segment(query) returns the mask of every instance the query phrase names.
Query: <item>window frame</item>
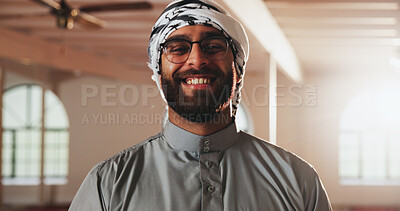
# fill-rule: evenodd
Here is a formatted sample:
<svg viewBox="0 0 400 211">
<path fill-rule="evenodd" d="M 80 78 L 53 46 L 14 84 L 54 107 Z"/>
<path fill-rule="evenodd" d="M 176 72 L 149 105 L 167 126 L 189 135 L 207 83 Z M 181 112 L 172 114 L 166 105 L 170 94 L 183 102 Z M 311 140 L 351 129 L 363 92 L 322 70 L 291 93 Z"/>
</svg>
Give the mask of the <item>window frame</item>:
<svg viewBox="0 0 400 211">
<path fill-rule="evenodd" d="M 373 117 L 364 119 L 360 120 L 355 117 L 361 113 L 357 113 L 353 110 L 362 106 L 365 110 L 361 112 L 371 111 L 367 109 L 374 110 L 376 105 L 368 107 L 365 105 L 358 105 L 362 102 L 377 101 L 374 98 L 375 95 L 385 91 L 385 89 L 374 91 L 365 90 L 354 96 L 345 107 L 342 113 L 339 125 L 338 146 L 338 175 L 340 180 L 340 184 L 345 185 L 369 185 L 374 186 L 378 185 L 387 186 L 400 185 L 400 174 L 392 171 L 391 164 L 397 162 L 400 166 L 400 158 L 393 156 L 391 160 L 392 154 L 397 154 L 391 149 L 391 145 L 400 147 L 400 132 L 382 127 L 371 127 L 361 124 L 360 121 L 370 121 L 375 117 L 379 117 L 374 121 L 385 120 L 381 115 L 369 115 Z M 370 163 L 374 156 L 379 158 L 375 165 L 384 168 L 383 172 L 375 168 L 375 172 L 365 170 L 366 165 Z M 355 175 L 350 176 L 353 172 L 344 170 L 352 166 L 357 168 Z M 343 122 L 349 119 L 358 126 L 351 128 L 348 123 Z M 352 138 L 343 138 L 347 135 L 352 135 Z M 392 136 L 398 138 L 394 140 L 390 140 Z M 371 138 L 373 133 L 375 133 L 375 138 Z M 388 97 L 387 100 L 396 99 Z M 354 158 L 353 154 L 356 154 L 356 158 Z M 383 164 L 382 167 L 378 165 Z M 349 142 L 354 142 L 353 144 Z"/>
<path fill-rule="evenodd" d="M 6 89 L 3 94 L 3 103 L 6 102 L 4 98 L 9 92 L 18 88 L 28 89 L 32 87 L 39 88 L 41 93 L 39 101 L 43 102 L 43 96 L 46 100 L 46 95 L 50 94 L 51 96 L 56 98 L 56 106 L 61 106 L 65 115 L 61 115 L 67 123 L 66 127 L 57 128 L 49 126 L 40 122 L 38 123 L 41 125 L 32 127 L 32 122 L 23 122 L 20 127 L 10 128 L 12 127 L 4 127 L 4 120 L 3 123 L 3 141 L 2 146 L 3 155 L 1 159 L 3 171 L 2 179 L 3 185 L 40 185 L 42 177 L 44 185 L 62 185 L 66 184 L 68 180 L 69 140 L 69 121 L 68 114 L 63 103 L 57 95 L 53 91 L 35 83 L 24 83 L 12 86 Z M 11 152 L 11 163 L 6 163 L 11 165 L 12 174 L 4 175 L 11 172 L 4 171 L 4 166 L 5 150 L 10 150 L 10 149 L 4 148 L 5 141 L 4 134 L 11 131 L 15 135 L 19 132 L 33 131 L 39 133 L 39 146 L 33 146 L 30 150 L 37 148 L 39 155 L 35 162 L 39 167 L 39 171 L 38 175 L 33 174 L 19 175 L 15 174 L 19 164 L 16 161 L 18 150 L 17 138 L 16 136 L 12 137 Z M 57 150 L 63 150 L 61 154 L 65 157 L 63 161 L 60 154 L 59 162 L 63 162 L 64 168 L 64 174 L 61 169 L 59 176 L 53 176 L 48 174 L 51 158 L 47 158 L 46 153 L 48 153 L 50 143 L 47 137 L 48 137 L 51 131 L 61 131 L 60 135 L 65 135 L 65 140 L 59 139 L 61 142 L 64 141 L 66 146 Z M 40 102 L 41 111 L 45 111 L 43 115 L 46 119 L 46 114 L 49 113 L 46 102 L 44 104 Z M 3 113 L 3 121 L 5 117 L 4 112 L 7 112 L 7 108 L 3 107 L 2 111 Z M 43 136 L 45 147 L 41 146 L 42 135 Z M 41 161 L 43 155 L 43 162 L 44 166 L 42 172 Z M 32 106 L 32 102 L 29 106 L 26 104 L 24 108 Z M 26 98 L 32 98 L 27 94 Z M 42 129 L 42 125 L 44 125 L 45 129 Z M 30 117 L 23 117 L 27 119 Z M 41 152 L 43 148 L 44 152 Z M 24 159 L 29 159 L 29 157 Z"/>
</svg>

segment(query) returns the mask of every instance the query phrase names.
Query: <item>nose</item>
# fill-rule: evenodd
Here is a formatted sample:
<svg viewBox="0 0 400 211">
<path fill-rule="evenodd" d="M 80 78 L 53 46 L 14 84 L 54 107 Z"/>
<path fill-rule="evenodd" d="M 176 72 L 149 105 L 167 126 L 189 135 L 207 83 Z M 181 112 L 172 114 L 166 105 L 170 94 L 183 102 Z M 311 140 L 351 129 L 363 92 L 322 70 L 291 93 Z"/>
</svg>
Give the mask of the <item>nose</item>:
<svg viewBox="0 0 400 211">
<path fill-rule="evenodd" d="M 192 46 L 192 48 L 188 59 L 187 62 L 192 68 L 196 69 L 200 69 L 205 66 L 208 65 L 209 61 L 207 57 L 202 51 L 199 44 L 198 43 L 194 43 Z"/>
</svg>

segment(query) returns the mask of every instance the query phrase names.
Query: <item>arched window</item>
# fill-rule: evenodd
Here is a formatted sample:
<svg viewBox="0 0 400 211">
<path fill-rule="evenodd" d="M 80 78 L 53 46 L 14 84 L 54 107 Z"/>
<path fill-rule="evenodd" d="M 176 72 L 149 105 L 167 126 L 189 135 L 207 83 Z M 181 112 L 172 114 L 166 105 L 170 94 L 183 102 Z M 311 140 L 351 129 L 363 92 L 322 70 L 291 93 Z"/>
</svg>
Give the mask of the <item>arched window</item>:
<svg viewBox="0 0 400 211">
<path fill-rule="evenodd" d="M 380 89 L 382 90 L 365 91 L 354 97 L 349 103 L 342 114 L 340 124 L 339 147 L 339 172 L 341 180 L 343 184 L 365 184 L 369 185 L 376 184 L 400 184 L 400 98 L 400 92 L 387 89 Z"/>
<path fill-rule="evenodd" d="M 40 183 L 41 169 L 41 158 L 42 154 L 41 150 L 42 136 L 44 140 L 44 162 L 43 175 L 45 184 L 64 184 L 68 173 L 69 123 L 67 114 L 63 105 L 56 95 L 51 90 L 45 90 L 43 96 L 43 87 L 31 84 L 25 84 L 13 87 L 5 91 L 3 97 L 3 136 L 2 163 L 3 183 L 8 184 L 35 185 Z M 44 112 L 44 127 L 42 130 L 42 109 Z M 44 105 L 41 104 L 44 96 Z"/>
</svg>

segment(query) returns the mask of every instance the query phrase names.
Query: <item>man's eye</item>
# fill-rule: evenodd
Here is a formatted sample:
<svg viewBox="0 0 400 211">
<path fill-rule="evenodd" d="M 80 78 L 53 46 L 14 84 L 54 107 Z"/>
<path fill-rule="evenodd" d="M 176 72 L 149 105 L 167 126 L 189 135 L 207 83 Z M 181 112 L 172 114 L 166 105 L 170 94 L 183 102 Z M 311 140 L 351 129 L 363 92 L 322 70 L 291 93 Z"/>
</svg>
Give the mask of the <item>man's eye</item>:
<svg viewBox="0 0 400 211">
<path fill-rule="evenodd" d="M 170 51 L 171 52 L 186 52 L 187 50 L 187 48 L 183 47 L 173 47 L 175 48 L 171 48 Z"/>
<path fill-rule="evenodd" d="M 223 52 L 226 50 L 226 47 L 220 44 L 214 43 L 210 44 L 208 44 L 205 48 L 205 52 L 212 54 L 216 53 Z"/>
<path fill-rule="evenodd" d="M 190 49 L 191 48 L 186 45 L 182 44 L 172 44 L 167 47 L 168 52 L 174 54 L 184 54 L 188 52 L 189 52 Z"/>
</svg>

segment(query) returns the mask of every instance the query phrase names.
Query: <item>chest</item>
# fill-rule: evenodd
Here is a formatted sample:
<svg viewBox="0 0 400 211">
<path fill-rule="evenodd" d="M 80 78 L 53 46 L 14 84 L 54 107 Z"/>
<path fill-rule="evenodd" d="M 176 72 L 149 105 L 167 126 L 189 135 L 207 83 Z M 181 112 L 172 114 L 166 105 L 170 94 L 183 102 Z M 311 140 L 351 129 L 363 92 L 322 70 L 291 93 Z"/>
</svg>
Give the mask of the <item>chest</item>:
<svg viewBox="0 0 400 211">
<path fill-rule="evenodd" d="M 301 195 L 295 184 L 289 180 L 281 177 L 272 169 L 259 163 L 240 160 L 228 157 L 224 157 L 217 153 L 209 153 L 199 156 L 187 156 L 156 160 L 151 163 L 144 164 L 145 168 L 140 175 L 123 180 L 117 184 L 120 188 L 112 193 L 110 203 L 111 210 L 210 210 L 214 211 L 221 210 L 300 210 L 304 209 Z"/>
</svg>

